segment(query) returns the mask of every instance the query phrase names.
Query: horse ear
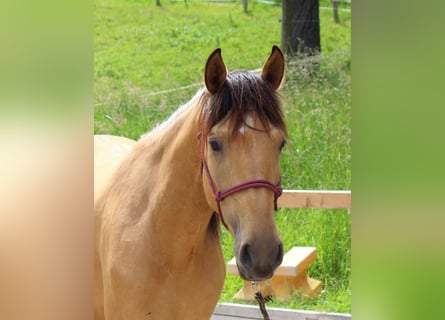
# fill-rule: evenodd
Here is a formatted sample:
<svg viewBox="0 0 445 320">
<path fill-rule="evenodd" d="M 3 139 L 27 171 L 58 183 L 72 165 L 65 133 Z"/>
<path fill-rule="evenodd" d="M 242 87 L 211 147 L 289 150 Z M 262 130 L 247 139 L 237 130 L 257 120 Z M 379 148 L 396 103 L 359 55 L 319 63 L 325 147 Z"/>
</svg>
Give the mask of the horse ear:
<svg viewBox="0 0 445 320">
<path fill-rule="evenodd" d="M 279 47 L 274 45 L 272 48 L 272 51 L 268 59 L 264 65 L 261 73 L 261 77 L 266 81 L 270 83 L 274 90 L 277 90 L 280 86 L 282 82 L 284 75 L 285 60 L 283 54 L 279 48 Z"/>
<path fill-rule="evenodd" d="M 211 94 L 215 93 L 221 88 L 225 81 L 227 76 L 227 69 L 222 58 L 221 54 L 221 50 L 222 49 L 218 48 L 210 55 L 206 63 L 205 70 L 205 83 L 206 87 Z"/>
</svg>

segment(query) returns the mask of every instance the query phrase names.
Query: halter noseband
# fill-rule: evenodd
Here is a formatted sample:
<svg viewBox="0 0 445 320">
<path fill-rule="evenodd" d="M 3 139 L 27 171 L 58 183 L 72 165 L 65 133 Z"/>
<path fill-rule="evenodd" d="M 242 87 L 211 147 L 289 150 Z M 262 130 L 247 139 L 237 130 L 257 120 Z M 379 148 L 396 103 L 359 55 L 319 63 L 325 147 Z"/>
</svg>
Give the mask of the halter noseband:
<svg viewBox="0 0 445 320">
<path fill-rule="evenodd" d="M 215 200 L 217 204 L 218 212 L 222 222 L 226 229 L 229 229 L 224 219 L 220 203 L 227 197 L 233 194 L 246 189 L 257 187 L 262 187 L 271 189 L 274 193 L 274 207 L 277 211 L 277 200 L 282 194 L 281 177 L 277 185 L 263 179 L 256 179 L 236 185 L 224 191 L 218 191 L 211 175 L 206 161 L 204 155 L 204 146 L 201 140 L 202 133 L 198 131 L 197 137 L 200 143 L 201 175 L 203 170 L 205 171 L 212 191 L 215 196 Z"/>
</svg>

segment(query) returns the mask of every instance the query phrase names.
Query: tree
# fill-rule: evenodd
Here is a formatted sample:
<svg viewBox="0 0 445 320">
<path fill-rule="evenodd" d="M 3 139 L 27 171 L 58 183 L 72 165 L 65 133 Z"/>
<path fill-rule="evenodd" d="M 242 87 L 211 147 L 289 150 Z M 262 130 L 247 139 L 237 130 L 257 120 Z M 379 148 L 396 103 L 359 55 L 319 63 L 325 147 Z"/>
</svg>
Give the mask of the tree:
<svg viewBox="0 0 445 320">
<path fill-rule="evenodd" d="M 300 55 L 305 56 L 317 54 L 321 51 L 320 38 L 319 5 L 319 0 L 282 0 L 282 22 L 281 47 L 285 53 L 292 55 Z"/>
</svg>

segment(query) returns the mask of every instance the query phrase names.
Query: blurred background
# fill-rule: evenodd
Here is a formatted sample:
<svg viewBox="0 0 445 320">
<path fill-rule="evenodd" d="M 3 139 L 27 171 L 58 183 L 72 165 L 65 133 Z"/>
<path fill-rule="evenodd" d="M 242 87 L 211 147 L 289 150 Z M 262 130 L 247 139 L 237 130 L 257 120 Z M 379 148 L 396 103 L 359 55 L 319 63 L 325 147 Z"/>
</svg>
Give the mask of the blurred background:
<svg viewBox="0 0 445 320">
<path fill-rule="evenodd" d="M 242 2 L 227 4 L 162 1 L 159 8 L 154 1 L 24 1 L 0 1 L 0 313 L 0 319 L 92 319 L 92 167 L 93 133 L 113 132 L 136 138 L 192 96 L 202 82 L 203 61 L 215 47 L 220 46 L 229 69 L 247 68 L 255 70 L 261 67 L 273 44 L 280 44 L 280 6 L 249 1 L 246 14 Z M 351 47 L 336 36 L 344 30 L 350 35 L 348 12 L 339 10 L 339 24 L 335 23 L 333 12 L 320 7 L 332 7 L 332 3 L 319 2 L 321 56 L 318 61 L 305 64 L 289 60 L 287 79 L 281 92 L 288 119 L 296 130 L 284 155 L 292 165 L 282 164 L 287 169 L 285 186 L 289 188 L 351 188 L 353 192 L 352 215 L 352 271 L 343 272 L 342 280 L 352 278 L 353 295 L 341 294 L 339 306 L 350 307 L 349 296 L 353 296 L 352 315 L 358 319 L 439 319 L 443 316 L 445 255 L 443 194 L 445 154 L 443 144 L 445 115 L 441 88 L 445 65 L 442 61 L 445 52 L 443 16 L 444 4 L 440 2 L 419 3 L 415 1 L 391 2 L 378 0 L 339 5 L 339 9 L 353 9 L 352 60 L 348 57 Z M 304 128 L 313 141 L 334 141 L 319 139 L 320 133 L 291 122 L 310 123 L 332 114 L 309 112 L 323 106 L 349 106 L 353 105 L 351 124 L 336 112 L 350 113 L 349 109 L 336 108 L 332 123 L 341 123 L 326 129 L 334 137 L 342 137 L 335 145 L 349 148 L 348 133 L 338 134 L 338 128 L 352 128 L 352 175 L 348 176 L 350 166 L 346 151 L 326 154 L 340 155 L 332 169 L 317 162 L 309 166 L 306 155 L 317 156 L 317 151 L 297 153 L 308 142 L 298 128 Z M 172 40 L 182 34 L 200 39 L 200 33 L 210 35 L 202 47 L 197 40 L 186 51 L 176 47 L 165 65 L 159 56 L 142 50 L 167 43 L 161 56 L 180 42 Z M 208 13 L 192 20 L 188 28 L 210 15 L 214 19 L 192 35 L 174 12 L 184 17 L 212 5 L 216 8 L 213 16 Z M 117 39 L 132 39 L 139 31 L 141 54 L 116 51 Z M 166 20 L 171 14 L 169 35 L 150 37 L 155 28 L 145 27 L 160 17 Z M 128 6 L 135 8 L 133 20 L 144 14 L 152 19 L 135 25 L 124 22 Z M 326 282 L 329 272 L 320 265 L 311 271 Z M 337 98 L 331 98 L 330 82 L 342 87 Z M 158 92 L 194 85 L 174 93 L 160 97 Z M 264 25 L 265 31 L 255 32 L 246 25 Z M 225 26 L 213 30 L 219 13 Z M 349 219 L 348 213 L 328 213 L 325 218 L 344 216 Z M 125 73 L 140 67 L 141 78 Z M 327 178 L 325 172 L 337 172 L 338 178 Z M 304 87 L 312 92 L 312 98 L 301 92 Z M 261 12 L 273 15 L 273 19 L 259 16 Z M 343 93 L 351 86 L 351 99 Z M 276 216 L 299 216 L 280 212 Z M 264 34 L 273 34 L 269 40 L 263 40 Z M 335 32 L 322 31 L 328 25 Z M 226 29 L 233 32 L 223 39 Z M 123 51 L 130 44 L 121 42 Z M 232 38 L 242 44 L 229 43 Z M 337 304 L 327 303 L 329 310 Z M 317 145 L 314 150 L 327 150 Z M 135 62 L 123 64 L 121 59 Z M 335 37 L 329 46 L 328 37 Z M 154 114 L 164 108 L 166 113 Z M 313 167 L 321 174 L 309 171 Z M 151 69 L 157 76 L 149 76 Z"/>
</svg>

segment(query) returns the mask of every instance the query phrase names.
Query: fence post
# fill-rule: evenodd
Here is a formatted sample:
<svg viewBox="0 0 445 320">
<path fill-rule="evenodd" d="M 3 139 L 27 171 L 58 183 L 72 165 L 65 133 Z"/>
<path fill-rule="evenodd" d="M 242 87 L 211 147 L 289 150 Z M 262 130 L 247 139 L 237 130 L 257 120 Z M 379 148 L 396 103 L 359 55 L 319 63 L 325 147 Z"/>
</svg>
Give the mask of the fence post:
<svg viewBox="0 0 445 320">
<path fill-rule="evenodd" d="M 340 21 L 339 22 L 338 8 L 338 4 L 339 0 L 333 0 L 333 11 L 334 19 L 335 23 L 339 23 Z"/>
</svg>

